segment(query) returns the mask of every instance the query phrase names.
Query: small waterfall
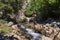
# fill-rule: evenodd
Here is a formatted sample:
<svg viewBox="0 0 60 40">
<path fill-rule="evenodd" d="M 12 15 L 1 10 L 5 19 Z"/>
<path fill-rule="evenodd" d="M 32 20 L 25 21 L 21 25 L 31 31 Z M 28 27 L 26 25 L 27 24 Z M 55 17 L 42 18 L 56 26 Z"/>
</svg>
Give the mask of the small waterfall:
<svg viewBox="0 0 60 40">
<path fill-rule="evenodd" d="M 26 18 L 27 22 L 30 22 L 31 18 L 27 17 Z"/>
<path fill-rule="evenodd" d="M 27 28 L 23 25 L 21 24 L 19 24 L 19 27 L 22 29 L 27 31 L 26 34 L 28 34 L 32 36 L 31 40 L 39 40 L 39 38 L 43 35 L 39 35 L 41 34 L 35 32 L 33 29 Z"/>
</svg>

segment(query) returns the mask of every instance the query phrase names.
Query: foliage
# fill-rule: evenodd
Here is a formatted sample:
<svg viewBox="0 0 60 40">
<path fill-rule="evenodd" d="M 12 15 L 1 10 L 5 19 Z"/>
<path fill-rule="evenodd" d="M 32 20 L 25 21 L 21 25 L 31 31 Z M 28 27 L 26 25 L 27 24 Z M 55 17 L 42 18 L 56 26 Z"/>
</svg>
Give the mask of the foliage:
<svg viewBox="0 0 60 40">
<path fill-rule="evenodd" d="M 55 18 L 60 16 L 60 0 L 30 0 L 30 2 L 27 2 L 27 6 L 25 10 L 25 14 L 28 15 L 28 16 L 33 14 L 36 13 L 38 18 L 41 19 L 46 19 L 48 17 L 54 17 Z M 22 4 L 23 6 L 24 1 L 29 1 L 27 0 L 0 0 L 0 10 L 3 10 L 2 12 L 4 13 L 2 15 L 0 12 L 0 16 L 3 15 L 2 17 L 8 18 L 7 17 L 8 12 L 9 14 L 14 13 L 16 15 L 17 15 L 16 12 L 17 14 L 19 10 L 22 9 Z M 10 28 L 5 25 L 2 25 L 6 22 L 2 20 L 0 20 L 0 30 L 4 30 L 2 31 L 6 32 L 10 31 Z M 39 21 L 40 21 L 40 20 L 39 19 Z"/>
<path fill-rule="evenodd" d="M 36 11 L 42 7 L 43 6 L 45 6 L 41 4 L 45 4 L 43 2 L 43 0 L 31 0 L 30 4 L 29 2 L 28 4 L 25 12 L 27 16 L 28 15 L 31 15 L 32 13 L 36 13 Z"/>
<path fill-rule="evenodd" d="M 28 15 L 33 15 L 31 14 L 36 13 L 39 14 L 37 15 L 41 17 L 42 16 L 48 17 L 46 16 L 48 15 L 49 16 L 56 14 L 60 14 L 60 1 L 58 0 L 29 0 L 31 1 L 26 3 L 28 4 L 25 10 L 25 14 Z M 14 13 L 14 14 L 18 13 L 19 12 L 17 11 L 21 9 L 24 2 L 25 1 L 29 1 L 27 0 L 0 0 L 0 9 L 2 9 L 8 12 L 5 13 Z M 54 13 L 55 14 L 53 14 L 53 13 Z"/>
<path fill-rule="evenodd" d="M 40 18 L 44 18 L 51 17 L 52 15 L 52 17 L 60 15 L 60 11 L 59 13 L 60 9 L 60 1 L 58 0 L 32 0 L 27 6 L 25 13 L 27 15 L 32 15 L 33 13 L 37 13 L 39 17 Z"/>
</svg>

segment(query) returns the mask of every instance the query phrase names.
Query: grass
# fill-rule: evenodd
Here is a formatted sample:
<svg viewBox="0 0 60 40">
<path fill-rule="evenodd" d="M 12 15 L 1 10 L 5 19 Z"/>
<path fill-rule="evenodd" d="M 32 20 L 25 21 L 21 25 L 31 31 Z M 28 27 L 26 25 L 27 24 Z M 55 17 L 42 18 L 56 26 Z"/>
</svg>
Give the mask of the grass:
<svg viewBox="0 0 60 40">
<path fill-rule="evenodd" d="M 0 20 L 0 32 L 6 33 L 10 33 L 11 31 L 11 27 L 9 27 L 6 25 L 4 24 L 7 23 L 6 21 L 2 20 Z"/>
</svg>

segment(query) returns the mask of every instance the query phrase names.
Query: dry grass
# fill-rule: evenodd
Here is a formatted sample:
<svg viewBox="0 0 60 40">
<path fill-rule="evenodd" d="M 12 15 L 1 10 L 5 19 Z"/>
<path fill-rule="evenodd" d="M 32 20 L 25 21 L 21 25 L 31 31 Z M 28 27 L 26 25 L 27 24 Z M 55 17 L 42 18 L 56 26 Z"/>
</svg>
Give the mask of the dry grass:
<svg viewBox="0 0 60 40">
<path fill-rule="evenodd" d="M 0 20 L 0 32 L 7 33 L 11 32 L 11 27 L 9 27 L 6 25 L 4 24 L 8 22 L 4 21 L 5 20 Z"/>
</svg>

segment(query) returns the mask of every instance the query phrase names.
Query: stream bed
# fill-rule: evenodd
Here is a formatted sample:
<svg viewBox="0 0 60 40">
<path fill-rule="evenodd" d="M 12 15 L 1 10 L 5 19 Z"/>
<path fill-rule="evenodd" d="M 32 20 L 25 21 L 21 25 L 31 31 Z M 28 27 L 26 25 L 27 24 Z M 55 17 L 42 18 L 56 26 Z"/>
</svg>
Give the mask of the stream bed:
<svg viewBox="0 0 60 40">
<path fill-rule="evenodd" d="M 25 33 L 32 36 L 33 37 L 29 40 L 41 40 L 39 39 L 43 36 L 40 34 L 35 32 L 35 30 L 28 28 L 27 28 L 23 25 L 22 24 L 18 24 L 18 25 L 20 28 L 21 29 L 25 30 L 27 32 Z"/>
</svg>

